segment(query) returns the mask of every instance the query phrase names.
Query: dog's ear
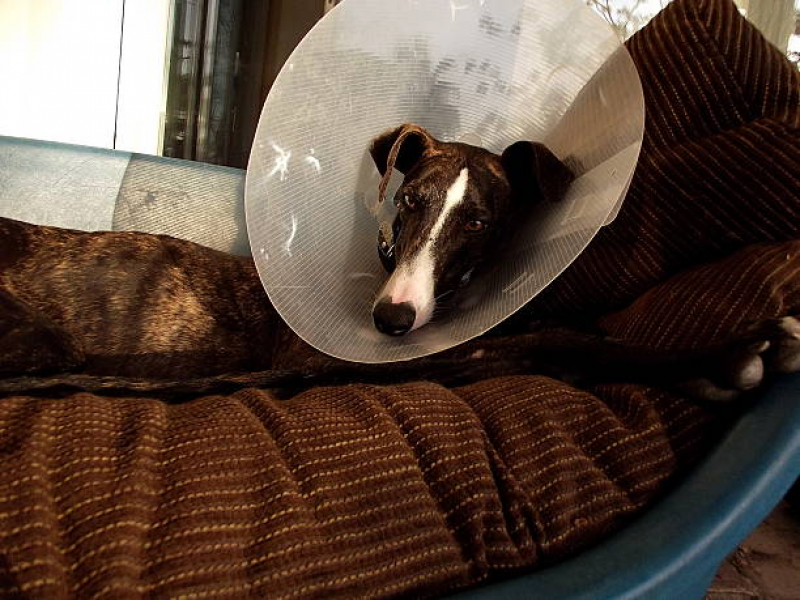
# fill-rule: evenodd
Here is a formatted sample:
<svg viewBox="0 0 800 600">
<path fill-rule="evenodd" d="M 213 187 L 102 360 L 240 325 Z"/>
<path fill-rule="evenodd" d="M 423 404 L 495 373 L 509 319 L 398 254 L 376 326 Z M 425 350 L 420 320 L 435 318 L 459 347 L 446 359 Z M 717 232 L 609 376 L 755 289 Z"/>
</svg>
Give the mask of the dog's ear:
<svg viewBox="0 0 800 600">
<path fill-rule="evenodd" d="M 512 188 L 522 197 L 533 203 L 537 203 L 541 201 L 556 202 L 563 198 L 569 186 L 575 177 L 571 170 L 544 145 L 537 142 L 519 141 L 505 149 L 501 157 L 501 161 Z"/>
<path fill-rule="evenodd" d="M 408 173 L 425 153 L 433 147 L 435 140 L 424 128 L 413 124 L 404 124 L 377 137 L 371 142 L 370 153 L 382 178 L 379 188 L 379 202 L 383 201 L 388 183 L 391 176 L 392 168 L 396 168 L 404 174 Z"/>
</svg>

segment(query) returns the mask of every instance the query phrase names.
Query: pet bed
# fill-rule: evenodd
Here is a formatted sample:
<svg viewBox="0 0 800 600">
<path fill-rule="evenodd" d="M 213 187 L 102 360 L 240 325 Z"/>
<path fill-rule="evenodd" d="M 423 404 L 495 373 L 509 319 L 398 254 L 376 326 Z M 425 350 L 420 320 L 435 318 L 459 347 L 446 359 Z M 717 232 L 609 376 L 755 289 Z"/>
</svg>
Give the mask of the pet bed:
<svg viewBox="0 0 800 600">
<path fill-rule="evenodd" d="M 470 382 L 452 388 L 429 380 L 385 387 L 355 383 L 302 390 L 248 389 L 175 403 L 137 393 L 104 395 L 66 390 L 7 396 L 0 403 L 0 589 L 11 597 L 273 597 L 434 596 L 542 570 L 480 591 L 487 594 L 567 596 L 668 596 L 670 590 L 699 593 L 717 562 L 771 506 L 798 473 L 797 378 L 779 382 L 732 426 L 732 413 L 699 406 L 667 391 L 622 383 L 583 389 L 520 370 L 477 371 Z M 675 1 L 627 44 L 642 78 L 648 113 L 642 157 L 618 220 L 599 234 L 588 250 L 513 323 L 535 316 L 594 316 L 609 333 L 635 342 L 685 349 L 712 341 L 752 320 L 800 312 L 800 151 L 798 147 L 800 76 L 740 15 L 730 0 Z M 313 352 L 287 337 L 283 340 L 281 368 L 316 361 Z M 625 527 L 622 532 L 595 548 L 552 567 Z M 500 343 L 517 347 L 525 337 L 513 334 Z M 706 542 L 713 545 L 705 560 L 694 560 Z M 5 211 L 10 185 L 4 182 L 2 200 Z M 220 245 L 237 240 L 235 230 Z"/>
</svg>

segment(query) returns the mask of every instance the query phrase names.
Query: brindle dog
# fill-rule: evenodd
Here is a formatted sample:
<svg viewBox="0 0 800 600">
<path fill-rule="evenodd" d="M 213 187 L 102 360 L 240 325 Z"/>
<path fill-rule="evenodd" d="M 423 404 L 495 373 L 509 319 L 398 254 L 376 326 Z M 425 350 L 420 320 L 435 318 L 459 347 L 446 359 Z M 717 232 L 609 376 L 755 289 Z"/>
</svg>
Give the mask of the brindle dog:
<svg viewBox="0 0 800 600">
<path fill-rule="evenodd" d="M 439 355 L 387 366 L 356 365 L 331 359 L 309 348 L 287 328 L 268 301 L 251 259 L 233 256 L 169 237 L 129 232 L 87 233 L 0 219 L 0 393 L 68 392 L 76 389 L 127 394 L 159 392 L 160 397 L 179 397 L 252 385 L 291 391 L 314 384 L 361 381 L 394 382 L 412 379 L 432 379 L 449 385 L 466 382 L 478 372 L 481 376 L 536 372 L 574 379 L 638 382 L 677 387 L 699 399 L 726 401 L 762 384 L 771 373 L 800 371 L 800 321 L 792 317 L 767 321 L 733 334 L 727 342 L 693 352 L 671 352 L 630 346 L 605 337 L 563 328 L 530 329 L 511 338 L 486 336 Z M 505 218 L 501 210 L 483 211 L 478 219 L 473 214 L 493 180 L 516 202 L 527 193 L 547 197 L 549 154 L 542 161 L 526 142 L 503 157 L 457 145 L 446 146 L 414 128 L 411 135 L 400 136 L 397 129 L 378 138 L 371 149 L 383 174 L 395 160 L 407 175 L 401 191 L 411 203 L 402 214 L 404 240 L 413 240 L 415 223 L 432 223 L 420 218 L 424 201 L 445 206 L 447 194 L 421 193 L 422 172 L 429 181 L 438 160 L 448 161 L 445 170 L 457 179 L 467 170 L 486 175 L 486 182 L 478 181 L 458 223 L 467 240 Z M 460 261 L 451 261 L 438 250 L 430 253 L 442 264 L 454 264 L 459 276 L 454 277 L 443 267 L 431 266 L 426 289 L 462 281 Z M 417 318 L 383 314 L 386 327 L 410 329 Z M 404 139 L 416 141 L 410 152 L 399 147 Z M 413 295 L 399 303 L 426 301 Z M 453 170 L 453 156 L 466 166 Z M 427 314 L 429 305 L 412 307 Z M 540 162 L 526 168 L 526 159 Z"/>
</svg>

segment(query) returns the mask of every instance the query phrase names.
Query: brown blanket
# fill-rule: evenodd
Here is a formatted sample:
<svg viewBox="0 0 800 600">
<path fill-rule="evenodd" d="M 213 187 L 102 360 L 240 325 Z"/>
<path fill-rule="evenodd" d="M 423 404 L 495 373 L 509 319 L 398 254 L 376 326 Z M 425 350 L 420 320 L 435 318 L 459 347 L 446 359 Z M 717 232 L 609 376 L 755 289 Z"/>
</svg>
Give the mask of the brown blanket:
<svg viewBox="0 0 800 600">
<path fill-rule="evenodd" d="M 586 391 L 534 374 L 487 379 L 478 372 L 473 383 L 452 390 L 431 381 L 384 387 L 353 385 L 312 389 L 282 402 L 269 391 L 251 389 L 174 404 L 152 399 L 73 394 L 61 399 L 18 395 L 0 400 L 0 589 L 12 597 L 281 597 L 428 596 L 518 572 L 566 556 L 617 528 L 666 489 L 708 447 L 723 419 L 672 394 L 629 384 L 605 385 Z M 585 254 L 527 310 L 530 314 L 596 314 L 607 331 L 634 341 L 679 347 L 716 339 L 749 320 L 800 312 L 800 151 L 798 145 L 800 82 L 797 71 L 746 23 L 729 0 L 677 0 L 627 44 L 642 75 L 648 110 L 646 143 L 630 194 L 616 222 L 599 235 Z"/>
</svg>

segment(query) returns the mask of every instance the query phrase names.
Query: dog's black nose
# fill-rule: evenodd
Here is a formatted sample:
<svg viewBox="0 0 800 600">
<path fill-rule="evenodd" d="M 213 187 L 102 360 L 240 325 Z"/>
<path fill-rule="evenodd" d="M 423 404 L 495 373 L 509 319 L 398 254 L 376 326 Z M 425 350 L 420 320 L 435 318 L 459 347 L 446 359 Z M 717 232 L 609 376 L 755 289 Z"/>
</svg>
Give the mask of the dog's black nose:
<svg viewBox="0 0 800 600">
<path fill-rule="evenodd" d="M 387 298 L 377 303 L 373 310 L 373 317 L 376 328 L 382 333 L 394 336 L 400 336 L 406 334 L 413 326 L 416 316 L 416 312 L 411 303 L 407 302 L 395 304 L 391 303 Z"/>
</svg>

